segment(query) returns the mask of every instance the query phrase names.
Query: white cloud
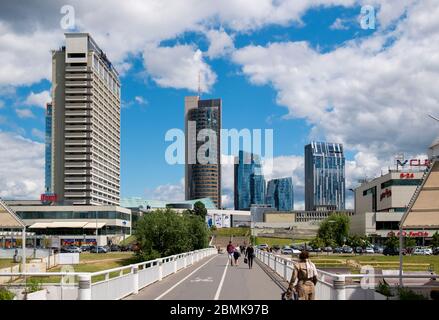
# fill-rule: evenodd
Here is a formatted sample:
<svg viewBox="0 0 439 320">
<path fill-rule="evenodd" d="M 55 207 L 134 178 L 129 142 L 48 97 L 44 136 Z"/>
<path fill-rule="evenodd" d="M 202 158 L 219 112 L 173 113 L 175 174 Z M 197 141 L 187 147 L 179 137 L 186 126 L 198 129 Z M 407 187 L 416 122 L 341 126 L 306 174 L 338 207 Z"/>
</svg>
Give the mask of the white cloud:
<svg viewBox="0 0 439 320">
<path fill-rule="evenodd" d="M 423 153 L 437 134 L 437 130 L 425 114 L 437 112 L 439 103 L 439 92 L 436 87 L 436 80 L 439 76 L 439 23 L 437 19 L 439 10 L 434 1 L 422 1 L 408 8 L 407 17 L 399 22 L 395 31 L 379 32 L 368 38 L 348 42 L 328 53 L 321 53 L 313 49 L 305 42 L 289 42 L 271 43 L 265 47 L 252 45 L 235 51 L 232 59 L 242 66 L 242 71 L 254 85 L 272 85 L 277 92 L 277 103 L 286 107 L 288 111 L 286 118 L 304 118 L 313 126 L 310 139 L 323 139 L 344 143 L 347 148 L 381 160 L 387 160 L 391 155 L 399 152 L 414 153 Z M 389 16 L 387 20 L 392 21 L 400 15 Z"/>
<path fill-rule="evenodd" d="M 157 47 L 150 45 L 143 53 L 144 65 L 151 78 L 161 87 L 170 87 L 180 89 L 187 89 L 193 91 L 198 91 L 198 80 L 200 75 L 201 92 L 208 92 L 216 80 L 216 76 L 209 66 L 204 62 L 201 51 L 190 45 L 176 45 L 172 47 Z"/>
<path fill-rule="evenodd" d="M 36 142 L 8 132 L 0 132 L 0 197 L 7 199 L 39 199 L 39 195 L 44 191 L 44 144 Z"/>
<path fill-rule="evenodd" d="M 19 118 L 34 118 L 35 116 L 30 109 L 15 109 L 16 113 Z"/>
<path fill-rule="evenodd" d="M 45 133 L 42 131 L 38 129 L 34 128 L 31 131 L 31 133 L 34 137 L 44 141 L 45 139 Z"/>
<path fill-rule="evenodd" d="M 134 99 L 137 104 L 144 105 L 148 104 L 148 102 L 144 97 L 140 96 L 136 96 L 135 99 Z"/>
<path fill-rule="evenodd" d="M 170 184 L 160 185 L 153 189 L 145 189 L 145 196 L 150 199 L 154 200 L 173 201 L 182 201 L 185 199 L 184 184 L 184 178 L 182 178 L 179 183 L 175 184 Z"/>
<path fill-rule="evenodd" d="M 345 25 L 345 21 L 343 19 L 339 18 L 338 17 L 330 27 L 331 30 L 348 30 L 349 28 L 349 27 Z"/>
<path fill-rule="evenodd" d="M 229 35 L 223 30 L 216 30 L 212 29 L 205 33 L 208 40 L 210 44 L 208 50 L 205 54 L 211 59 L 221 57 L 226 55 L 234 50 L 233 38 Z"/>
<path fill-rule="evenodd" d="M 46 103 L 50 102 L 51 101 L 51 97 L 50 92 L 46 90 L 38 93 L 34 93 L 33 91 L 28 95 L 24 103 L 25 105 L 32 106 L 37 106 L 45 109 L 46 107 Z"/>
</svg>

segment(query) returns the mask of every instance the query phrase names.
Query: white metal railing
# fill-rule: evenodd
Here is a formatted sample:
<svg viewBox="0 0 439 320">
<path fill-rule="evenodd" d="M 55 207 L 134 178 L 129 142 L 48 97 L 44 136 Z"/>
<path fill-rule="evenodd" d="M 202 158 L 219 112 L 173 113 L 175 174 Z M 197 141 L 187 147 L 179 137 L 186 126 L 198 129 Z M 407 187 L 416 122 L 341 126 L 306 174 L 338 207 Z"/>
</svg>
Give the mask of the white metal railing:
<svg viewBox="0 0 439 320">
<path fill-rule="evenodd" d="M 399 279 L 399 274 L 376 274 L 372 273 L 360 274 L 337 274 L 324 271 L 318 269 L 318 281 L 316 287 L 316 299 L 319 300 L 381 300 L 386 298 L 375 291 L 375 279 Z M 293 268 L 293 261 L 255 248 L 256 258 L 264 264 L 268 266 L 286 281 L 291 279 Z M 407 274 L 402 276 L 404 280 L 424 279 L 428 280 L 435 279 L 439 279 L 439 275 L 431 274 Z M 419 285 L 407 283 L 407 287 L 415 289 L 419 291 Z M 425 289 L 429 289 L 429 286 L 421 286 Z"/>
<path fill-rule="evenodd" d="M 0 277 L 47 277 L 51 276 L 58 277 L 62 277 L 60 283 L 48 283 L 43 285 L 47 292 L 47 299 L 60 300 L 67 299 L 92 300 L 114 300 L 121 299 L 131 294 L 137 294 L 139 290 L 170 275 L 195 263 L 206 257 L 217 254 L 217 249 L 210 247 L 208 248 L 194 251 L 157 259 L 92 273 L 76 272 L 23 273 L 17 272 L 0 273 Z M 8 283 L 7 286 L 13 288 L 21 288 L 25 284 Z"/>
</svg>

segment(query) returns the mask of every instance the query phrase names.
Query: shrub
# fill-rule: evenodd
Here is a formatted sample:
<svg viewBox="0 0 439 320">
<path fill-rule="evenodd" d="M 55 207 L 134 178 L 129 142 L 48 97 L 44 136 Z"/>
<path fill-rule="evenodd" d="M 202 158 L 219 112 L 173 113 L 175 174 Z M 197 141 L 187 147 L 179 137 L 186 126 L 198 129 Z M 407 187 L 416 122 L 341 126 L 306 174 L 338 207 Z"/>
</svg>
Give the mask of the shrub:
<svg viewBox="0 0 439 320">
<path fill-rule="evenodd" d="M 0 300 L 13 300 L 15 296 L 16 295 L 7 289 L 3 287 L 0 287 Z"/>
<path fill-rule="evenodd" d="M 378 287 L 377 287 L 376 291 L 387 297 L 389 297 L 393 296 L 393 294 L 390 286 L 383 278 L 383 282 L 379 281 Z"/>
<path fill-rule="evenodd" d="M 26 293 L 31 293 L 36 292 L 42 290 L 41 281 L 37 279 L 30 279 L 27 284 L 26 289 Z"/>
<path fill-rule="evenodd" d="M 439 300 L 439 290 L 432 290 L 430 293 L 430 295 L 431 299 L 436 301 Z"/>
<path fill-rule="evenodd" d="M 415 293 L 414 291 L 407 288 L 401 288 L 398 290 L 399 300 L 427 300 L 427 299 L 424 295 Z"/>
</svg>

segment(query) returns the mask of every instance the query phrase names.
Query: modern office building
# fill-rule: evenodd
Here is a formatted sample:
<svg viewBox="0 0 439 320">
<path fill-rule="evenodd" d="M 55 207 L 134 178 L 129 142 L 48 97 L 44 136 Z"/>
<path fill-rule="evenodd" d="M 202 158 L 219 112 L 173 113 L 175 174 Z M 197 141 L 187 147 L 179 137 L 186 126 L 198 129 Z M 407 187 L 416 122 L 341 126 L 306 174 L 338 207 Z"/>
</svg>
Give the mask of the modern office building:
<svg viewBox="0 0 439 320">
<path fill-rule="evenodd" d="M 275 208 L 279 211 L 288 211 L 293 210 L 294 206 L 294 198 L 292 178 L 288 177 L 289 178 L 283 178 L 270 180 L 267 185 L 267 190 L 265 199 L 265 203 L 269 205 L 273 208 Z"/>
<path fill-rule="evenodd" d="M 202 198 L 211 198 L 217 208 L 221 208 L 221 157 L 220 148 L 221 136 L 220 132 L 221 128 L 221 99 L 202 100 L 197 96 L 185 97 L 185 196 L 186 200 L 190 200 Z"/>
<path fill-rule="evenodd" d="M 322 142 L 313 142 L 305 146 L 305 210 L 309 211 L 318 210 L 345 210 L 345 159 L 342 144 Z"/>
<path fill-rule="evenodd" d="M 52 104 L 47 102 L 46 107 L 46 112 L 45 135 L 45 194 L 52 194 Z"/>
<path fill-rule="evenodd" d="M 265 180 L 262 174 L 262 170 L 259 156 L 254 154 L 242 151 L 239 151 L 239 155 L 235 158 L 234 171 L 234 204 L 235 210 L 250 210 L 251 205 L 256 204 L 263 204 L 265 201 Z"/>
<path fill-rule="evenodd" d="M 47 170 L 50 166 L 51 174 L 46 173 L 46 177 L 51 179 L 50 187 L 45 187 L 55 195 L 57 204 L 66 205 L 93 205 L 118 206 L 120 197 L 120 88 L 119 75 L 104 53 L 97 45 L 90 35 L 86 33 L 67 33 L 65 46 L 52 52 L 52 111 L 48 116 L 52 120 L 51 135 L 51 162 L 45 166 Z"/>
</svg>

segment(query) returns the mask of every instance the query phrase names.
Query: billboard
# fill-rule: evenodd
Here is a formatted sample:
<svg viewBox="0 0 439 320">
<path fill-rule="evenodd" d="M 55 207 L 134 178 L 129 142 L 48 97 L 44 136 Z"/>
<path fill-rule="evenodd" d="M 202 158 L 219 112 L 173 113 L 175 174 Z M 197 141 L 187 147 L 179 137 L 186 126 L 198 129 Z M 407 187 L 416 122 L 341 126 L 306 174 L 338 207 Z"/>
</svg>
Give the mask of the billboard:
<svg viewBox="0 0 439 320">
<path fill-rule="evenodd" d="M 230 221 L 230 215 L 223 215 L 223 227 L 226 228 L 230 228 L 231 224 Z"/>
<path fill-rule="evenodd" d="M 222 228 L 223 224 L 222 223 L 222 215 L 219 215 L 215 214 L 214 216 L 215 226 L 218 228 Z"/>
</svg>

